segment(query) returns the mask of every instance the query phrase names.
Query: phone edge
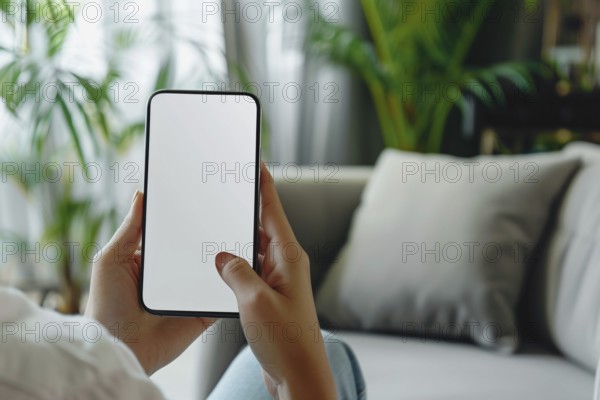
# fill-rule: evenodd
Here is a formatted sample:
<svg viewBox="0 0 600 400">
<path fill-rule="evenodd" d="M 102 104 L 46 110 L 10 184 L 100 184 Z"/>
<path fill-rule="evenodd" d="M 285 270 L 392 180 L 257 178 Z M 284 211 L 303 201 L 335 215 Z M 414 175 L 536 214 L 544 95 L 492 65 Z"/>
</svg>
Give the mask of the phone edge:
<svg viewBox="0 0 600 400">
<path fill-rule="evenodd" d="M 218 95 L 234 95 L 247 96 L 253 99 L 257 109 L 255 157 L 258 165 L 255 171 L 255 194 L 254 217 L 254 243 L 256 244 L 253 249 L 253 269 L 256 273 L 260 274 L 260 267 L 258 263 L 258 238 L 260 190 L 260 174 L 262 158 L 261 133 L 261 125 L 262 117 L 260 101 L 258 97 L 252 93 L 237 91 L 214 91 L 192 90 L 166 89 L 161 89 L 153 92 L 148 99 L 146 109 L 145 133 L 144 166 L 144 191 L 142 221 L 142 238 L 140 272 L 140 281 L 138 294 L 138 298 L 141 308 L 150 314 L 160 316 L 203 317 L 230 318 L 239 318 L 239 312 L 213 312 L 191 311 L 157 310 L 150 308 L 145 304 L 143 299 L 144 265 L 145 253 L 144 249 L 145 243 L 147 189 L 148 179 L 149 140 L 150 112 L 151 104 L 154 97 L 160 94 L 167 93 Z"/>
</svg>

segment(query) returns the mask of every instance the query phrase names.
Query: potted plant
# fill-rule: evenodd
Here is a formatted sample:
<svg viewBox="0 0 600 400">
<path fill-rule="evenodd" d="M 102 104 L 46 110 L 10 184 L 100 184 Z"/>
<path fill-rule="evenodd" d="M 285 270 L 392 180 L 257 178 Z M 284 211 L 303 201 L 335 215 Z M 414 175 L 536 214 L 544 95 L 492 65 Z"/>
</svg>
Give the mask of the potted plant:
<svg viewBox="0 0 600 400">
<path fill-rule="evenodd" d="M 360 76 L 370 91 L 386 146 L 410 151 L 429 152 L 441 152 L 448 118 L 453 109 L 466 107 L 466 93 L 488 105 L 503 102 L 505 86 L 502 81 L 508 81 L 524 92 L 532 89 L 531 69 L 533 64 L 524 62 L 509 62 L 483 66 L 467 66 L 467 58 L 482 26 L 489 19 L 494 0 L 448 2 L 441 0 L 361 0 L 360 3 L 371 37 L 363 39 L 344 26 L 318 18 L 309 26 L 307 41 L 309 52 L 350 68 Z M 526 1 L 531 6 L 536 2 Z"/>
<path fill-rule="evenodd" d="M 38 176 L 41 169 L 53 164 L 64 166 L 65 160 L 77 165 L 99 164 L 106 174 L 118 155 L 128 149 L 133 139 L 143 134 L 144 121 L 139 118 L 132 121 L 124 115 L 115 101 L 113 89 L 123 74 L 121 58 L 134 43 L 142 26 L 127 27 L 110 36 L 109 50 L 102 61 L 108 66 L 101 74 L 83 74 L 62 61 L 67 40 L 77 34 L 75 26 L 79 14 L 76 4 L 65 1 L 27 0 L 21 3 L 7 0 L 0 0 L 0 15 L 6 23 L 2 29 L 11 36 L 8 46 L 0 46 L 0 70 L 1 100 L 17 125 L 26 147 L 17 151 L 4 148 L 0 152 L 2 168 L 38 169 L 37 176 L 4 171 L 3 176 L 10 176 L 32 204 L 37 203 L 39 217 L 43 220 L 40 234 L 31 238 L 5 231 L 3 236 L 21 244 L 20 248 L 55 247 L 51 263 L 56 267 L 59 277 L 58 286 L 62 300 L 58 307 L 64 313 L 79 313 L 81 296 L 85 288 L 89 268 L 102 233 L 114 232 L 117 222 L 115 183 L 107 179 L 103 185 L 91 185 L 88 180 L 64 178 L 57 181 Z M 165 51 L 155 76 L 153 90 L 161 89 L 171 84 L 172 62 L 170 51 Z M 153 20 L 154 24 L 162 24 L 156 30 L 165 41 L 170 32 L 168 20 L 163 15 Z M 16 13 L 15 7 L 24 7 Z M 74 252 L 73 243 L 78 244 Z"/>
</svg>

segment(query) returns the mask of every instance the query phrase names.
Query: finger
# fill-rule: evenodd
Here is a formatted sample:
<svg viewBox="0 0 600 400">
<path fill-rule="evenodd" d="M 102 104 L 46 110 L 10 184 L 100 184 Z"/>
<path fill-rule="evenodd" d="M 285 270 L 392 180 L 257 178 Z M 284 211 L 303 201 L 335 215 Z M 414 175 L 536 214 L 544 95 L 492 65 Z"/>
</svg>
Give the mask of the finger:
<svg viewBox="0 0 600 400">
<path fill-rule="evenodd" d="M 257 290 L 268 289 L 266 284 L 256 273 L 251 267 L 246 260 L 229 253 L 223 252 L 217 254 L 215 261 L 219 274 L 225 282 L 234 292 L 239 303 L 245 296 L 250 295 Z"/>
<path fill-rule="evenodd" d="M 138 265 L 142 264 L 141 263 L 141 251 L 137 250 L 134 254 L 134 262 Z"/>
<path fill-rule="evenodd" d="M 126 249 L 128 248 L 134 251 L 137 249 L 141 239 L 141 231 L 143 208 L 143 193 L 136 191 L 132 200 L 129 212 L 116 232 L 110 241 L 111 244 L 118 244 L 120 248 Z"/>
<path fill-rule="evenodd" d="M 271 175 L 264 163 L 261 163 L 261 176 L 260 180 L 261 202 L 260 208 L 262 225 L 269 238 L 277 238 L 285 242 L 287 241 L 294 240 L 294 235 L 283 209 Z"/>
<path fill-rule="evenodd" d="M 260 255 L 259 253 L 258 259 L 259 269 L 261 277 L 265 282 L 269 282 L 267 280 L 269 276 L 273 270 L 273 264 L 268 262 L 265 262 L 265 255 Z"/>
<path fill-rule="evenodd" d="M 258 230 L 259 242 L 259 246 L 258 251 L 259 255 L 264 255 L 267 249 L 269 242 L 269 238 L 264 230 L 265 229 L 261 227 L 260 226 Z"/>
</svg>

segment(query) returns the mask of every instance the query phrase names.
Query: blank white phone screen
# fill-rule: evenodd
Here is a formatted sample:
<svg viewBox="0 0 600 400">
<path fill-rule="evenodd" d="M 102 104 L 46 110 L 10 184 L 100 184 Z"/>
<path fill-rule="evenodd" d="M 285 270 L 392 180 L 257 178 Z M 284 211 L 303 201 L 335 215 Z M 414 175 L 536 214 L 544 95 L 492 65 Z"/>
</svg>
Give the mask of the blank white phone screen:
<svg viewBox="0 0 600 400">
<path fill-rule="evenodd" d="M 259 114 L 257 101 L 249 95 L 159 92 L 152 97 L 149 103 L 146 170 L 146 201 L 143 252 L 143 280 L 142 299 L 145 306 L 153 311 L 188 312 L 238 312 L 235 296 L 219 275 L 215 265 L 215 255 L 221 251 L 227 251 L 244 258 L 252 265 L 254 247 L 257 155 L 258 151 L 257 129 Z"/>
</svg>

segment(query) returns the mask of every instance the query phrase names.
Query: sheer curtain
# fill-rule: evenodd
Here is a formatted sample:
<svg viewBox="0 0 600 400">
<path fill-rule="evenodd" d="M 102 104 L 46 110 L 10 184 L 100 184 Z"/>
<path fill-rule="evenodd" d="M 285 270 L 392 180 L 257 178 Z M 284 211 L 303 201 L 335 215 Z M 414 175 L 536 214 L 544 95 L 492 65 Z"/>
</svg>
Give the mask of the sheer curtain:
<svg viewBox="0 0 600 400">
<path fill-rule="evenodd" d="M 44 247 L 39 241 L 47 227 L 54 219 L 53 210 L 48 210 L 48 198 L 56 185 L 46 185 L 38 191 L 36 196 L 24 189 L 26 180 L 44 184 L 56 170 L 45 170 L 49 163 L 60 166 L 62 177 L 68 176 L 66 164 L 75 160 L 64 158 L 58 152 L 44 161 L 33 158 L 30 139 L 26 133 L 26 126 L 29 121 L 22 116 L 27 114 L 22 111 L 19 119 L 10 113 L 3 102 L 0 102 L 0 176 L 0 281 L 4 284 L 15 284 L 36 274 L 37 279 L 52 282 L 55 273 L 54 266 L 43 261 L 48 257 L 43 252 Z M 65 65 L 72 71 L 91 76 L 101 72 L 105 66 L 98 62 L 103 53 L 101 44 L 104 38 L 104 33 L 101 25 L 79 18 L 77 23 L 71 28 L 77 33 L 70 36 L 64 46 L 64 57 L 59 60 L 58 67 Z M 44 148 L 44 154 L 50 155 L 69 139 L 66 127 L 53 121 L 51 125 L 54 132 L 49 138 Z M 18 48 L 25 30 L 18 27 L 13 30 L 8 25 L 0 26 L 0 45 L 8 49 Z M 46 90 L 40 101 L 31 95 L 23 99 L 31 105 L 27 112 L 39 112 L 39 102 L 52 101 L 52 91 L 45 85 Z M 0 65 L 5 65 L 13 57 L 6 53 L 0 53 Z M 39 32 L 34 32 L 30 40 L 34 43 Z M 3 81 L 3 85 L 22 83 Z M 73 180 L 77 180 L 77 174 L 73 171 Z M 18 253 L 28 252 L 27 257 Z M 85 147 L 90 143 L 81 143 Z M 95 190 L 98 185 L 91 185 Z M 32 242 L 26 244 L 23 240 Z"/>
<path fill-rule="evenodd" d="M 227 74 L 224 52 L 223 26 L 220 19 L 205 18 L 204 11 L 212 1 L 179 0 L 172 2 L 157 0 L 143 0 L 133 3 L 116 3 L 111 0 L 92 2 L 103 11 L 100 20 L 82 18 L 82 13 L 76 13 L 76 23 L 71 28 L 59 62 L 67 69 L 95 79 L 106 72 L 108 55 L 115 51 L 111 46 L 110 36 L 125 31 L 131 32 L 134 39 L 134 45 L 123 54 L 118 66 L 122 73 L 114 89 L 113 93 L 124 124 L 144 120 L 147 99 L 154 88 L 158 68 L 167 58 L 172 61 L 169 86 L 182 89 L 200 89 L 205 81 L 224 78 Z M 127 151 L 100 158 L 90 152 L 87 162 L 100 164 L 102 179 L 92 184 L 81 179 L 82 167 L 76 167 L 73 171 L 76 187 L 76 195 L 93 195 L 99 204 L 116 201 L 118 218 L 125 214 L 134 190 L 143 188 L 144 156 L 144 137 L 138 136 L 132 142 Z M 49 193 L 37 196 L 28 196 L 19 186 L 20 177 L 2 173 L 0 187 L 0 233 L 10 232 L 32 241 L 38 241 L 47 225 L 54 218 Z M 30 141 L 22 125 L 28 121 L 19 121 L 8 112 L 4 104 L 0 101 L 0 161 L 5 165 L 17 163 L 19 172 L 23 169 L 20 160 L 31 155 Z M 53 125 L 51 136 L 52 147 L 58 148 L 71 140 L 64 126 L 60 126 L 62 118 L 57 118 L 57 125 Z M 0 45 L 9 49 L 18 44 L 7 25 L 0 25 Z M 18 256 L 8 257 L 3 249 L 0 265 L 0 278 L 15 271 L 14 267 L 7 268 L 5 264 L 18 265 Z M 66 157 L 55 160 L 62 167 L 63 176 L 67 176 L 63 162 L 81 163 L 74 155 L 67 152 Z M 0 65 L 4 65 L 10 58 L 0 51 Z M 160 18 L 168 28 L 166 33 L 158 28 Z M 60 188 L 60 183 L 45 185 L 51 190 Z M 49 159 L 39 160 L 39 168 L 43 168 Z M 9 245 L 0 236 L 0 247 Z M 34 106 L 35 98 L 25 99 Z M 87 149 L 91 143 L 82 143 Z M 38 172 L 38 179 L 43 180 Z"/>
<path fill-rule="evenodd" d="M 304 164 L 320 163 L 365 164 L 371 163 L 382 147 L 368 93 L 358 78 L 343 68 L 306 54 L 304 44 L 307 26 L 317 18 L 316 9 L 330 22 L 344 24 L 364 35 L 366 31 L 359 2 L 323 0 L 309 4 L 302 1 L 266 2 L 257 9 L 258 3 L 247 3 L 236 0 L 225 0 L 220 10 L 225 34 L 226 54 L 231 63 L 242 68 L 249 77 L 250 84 L 242 82 L 239 86 L 259 93 L 269 130 L 268 143 L 262 145 L 269 149 L 265 157 L 272 161 L 283 163 L 294 162 Z"/>
</svg>

